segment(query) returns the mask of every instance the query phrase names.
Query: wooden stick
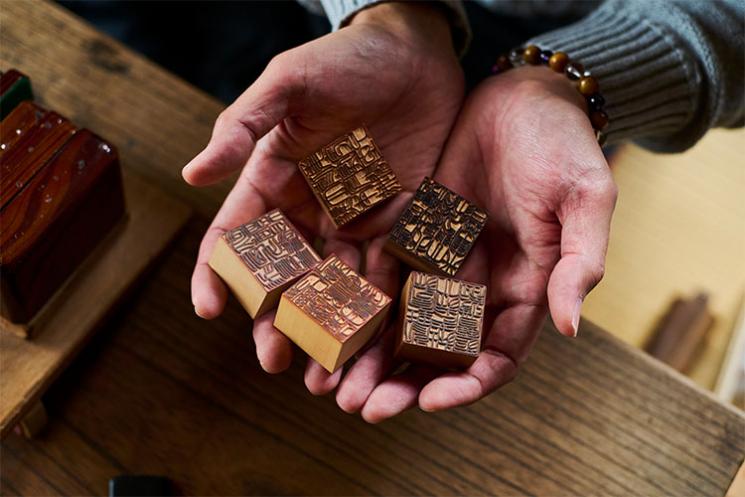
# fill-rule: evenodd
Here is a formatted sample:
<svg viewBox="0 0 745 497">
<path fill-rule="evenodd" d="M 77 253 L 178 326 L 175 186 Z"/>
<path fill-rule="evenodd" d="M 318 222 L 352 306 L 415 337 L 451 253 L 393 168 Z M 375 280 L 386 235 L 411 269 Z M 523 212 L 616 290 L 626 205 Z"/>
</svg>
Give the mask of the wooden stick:
<svg viewBox="0 0 745 497">
<path fill-rule="evenodd" d="M 701 293 L 692 299 L 687 300 L 678 298 L 672 304 L 668 313 L 664 316 L 645 349 L 649 353 L 679 371 L 684 372 L 690 367 L 699 347 L 713 323 L 713 318 L 708 310 L 708 294 Z"/>
</svg>

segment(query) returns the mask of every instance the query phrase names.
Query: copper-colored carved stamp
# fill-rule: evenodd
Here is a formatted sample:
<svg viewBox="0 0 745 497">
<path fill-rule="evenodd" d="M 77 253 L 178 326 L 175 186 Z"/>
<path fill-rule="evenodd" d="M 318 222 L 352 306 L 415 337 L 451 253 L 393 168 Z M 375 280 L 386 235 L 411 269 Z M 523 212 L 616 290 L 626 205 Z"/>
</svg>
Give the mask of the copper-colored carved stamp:
<svg viewBox="0 0 745 497">
<path fill-rule="evenodd" d="M 383 321 L 390 307 L 391 299 L 384 293 L 359 275 L 336 256 L 331 255 L 299 281 L 282 294 L 274 325 L 326 369 L 332 373 L 369 341 Z"/>
<path fill-rule="evenodd" d="M 275 307 L 281 294 L 285 289 L 319 263 L 320 259 L 294 226 L 279 210 L 275 209 L 248 223 L 231 230 L 218 239 L 209 262 L 210 267 L 224 280 L 253 319 Z"/>
<path fill-rule="evenodd" d="M 381 202 L 401 191 L 401 187 L 394 173 L 382 155 L 366 128 L 360 127 L 341 137 L 298 163 L 299 167 L 314 194 L 336 227 L 344 225 Z"/>
<path fill-rule="evenodd" d="M 425 178 L 405 211 L 392 229 L 386 244 L 387 250 L 415 269 L 446 275 L 455 275 L 471 249 L 488 217 L 484 211 L 467 200 L 431 179 Z"/>
<path fill-rule="evenodd" d="M 396 355 L 402 359 L 449 368 L 462 368 L 470 366 L 475 360 L 480 350 L 486 295 L 486 289 L 484 285 L 412 271 L 403 289 L 401 302 Z"/>
</svg>

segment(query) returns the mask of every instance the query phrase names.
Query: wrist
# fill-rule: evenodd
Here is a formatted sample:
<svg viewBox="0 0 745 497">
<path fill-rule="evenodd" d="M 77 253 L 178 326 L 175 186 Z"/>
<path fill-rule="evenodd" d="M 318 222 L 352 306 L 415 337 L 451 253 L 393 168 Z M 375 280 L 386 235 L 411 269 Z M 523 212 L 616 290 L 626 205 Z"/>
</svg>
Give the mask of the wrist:
<svg viewBox="0 0 745 497">
<path fill-rule="evenodd" d="M 349 23 L 350 26 L 363 24 L 380 27 L 391 33 L 406 43 L 415 46 L 425 46 L 446 53 L 455 55 L 452 39 L 451 27 L 445 12 L 434 4 L 427 2 L 383 2 L 371 6 L 356 13 Z"/>
<path fill-rule="evenodd" d="M 545 70 L 545 68 L 527 65 L 519 67 L 500 77 L 511 77 L 519 85 L 524 83 L 540 87 L 543 93 L 552 95 L 560 98 L 575 106 L 584 113 L 587 113 L 588 109 L 587 103 L 580 93 L 575 89 L 569 80 L 561 74 Z"/>
</svg>

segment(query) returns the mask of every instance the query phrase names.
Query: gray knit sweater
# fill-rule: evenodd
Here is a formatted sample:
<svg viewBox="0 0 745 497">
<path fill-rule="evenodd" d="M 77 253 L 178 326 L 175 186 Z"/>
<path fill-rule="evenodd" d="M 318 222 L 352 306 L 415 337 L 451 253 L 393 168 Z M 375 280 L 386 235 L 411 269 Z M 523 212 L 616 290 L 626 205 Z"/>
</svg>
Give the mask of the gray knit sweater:
<svg viewBox="0 0 745 497">
<path fill-rule="evenodd" d="M 604 1 L 536 0 L 480 0 L 489 9 L 515 15 L 553 15 L 574 12 L 590 12 L 582 21 L 527 41 L 546 49 L 563 51 L 582 63 L 599 80 L 610 121 L 607 131 L 608 143 L 631 139 L 650 149 L 669 152 L 681 151 L 693 145 L 709 128 L 743 126 L 745 113 L 745 47 L 745 0 L 608 0 Z M 385 0 L 302 0 L 305 5 L 318 11 L 322 7 L 335 30 L 343 27 L 357 11 Z M 466 15 L 460 1 L 440 0 L 449 10 L 458 51 L 465 52 L 470 36 Z"/>
</svg>

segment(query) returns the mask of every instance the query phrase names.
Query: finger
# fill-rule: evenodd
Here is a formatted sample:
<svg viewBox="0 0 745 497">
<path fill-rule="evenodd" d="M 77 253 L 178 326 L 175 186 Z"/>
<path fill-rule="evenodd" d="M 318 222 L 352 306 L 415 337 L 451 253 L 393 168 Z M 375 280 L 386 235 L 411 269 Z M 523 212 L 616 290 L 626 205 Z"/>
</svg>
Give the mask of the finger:
<svg viewBox="0 0 745 497">
<path fill-rule="evenodd" d="M 284 119 L 290 112 L 295 100 L 304 93 L 303 65 L 294 64 L 285 54 L 274 58 L 256 81 L 232 104 L 219 115 L 215 123 L 211 138 L 206 148 L 184 167 L 182 174 L 187 183 L 197 186 L 208 185 L 223 179 L 243 167 L 251 155 L 258 141 Z"/>
<path fill-rule="evenodd" d="M 310 392 L 316 395 L 323 395 L 336 388 L 341 378 L 343 367 L 340 367 L 334 374 L 330 373 L 318 363 L 309 357 L 306 367 L 305 376 L 305 383 Z M 337 238 L 326 239 L 323 249 L 324 259 L 333 253 L 354 270 L 358 270 L 361 257 L 360 249 L 351 243 Z"/>
<path fill-rule="evenodd" d="M 386 241 L 386 237 L 379 237 L 371 241 L 367 249 L 365 256 L 365 278 L 389 296 L 393 298 L 397 295 L 398 291 L 399 273 L 400 266 L 397 259 L 384 250 L 384 246 Z"/>
<path fill-rule="evenodd" d="M 342 382 L 336 397 L 337 403 L 341 409 L 349 413 L 356 412 L 360 410 L 375 387 L 380 384 L 393 367 L 393 353 L 395 333 L 394 328 L 387 328 L 369 349 L 365 351 L 350 369 Z M 395 297 L 398 293 L 399 264 L 395 258 L 383 251 L 386 238 L 380 237 L 371 242 L 366 252 L 365 277 L 390 297 Z"/>
<path fill-rule="evenodd" d="M 389 328 L 374 345 L 366 351 L 362 355 L 351 368 L 343 380 L 336 396 L 337 403 L 341 409 L 348 413 L 358 412 L 365 404 L 373 390 L 382 382 L 385 377 L 393 368 L 394 363 L 393 356 L 394 348 L 395 330 Z"/>
<path fill-rule="evenodd" d="M 201 243 L 191 282 L 191 295 L 195 313 L 202 318 L 211 319 L 219 315 L 224 308 L 227 297 L 227 290 L 223 282 L 212 270 L 208 265 L 215 244 L 218 238 L 228 230 L 254 219 L 265 212 L 266 206 L 260 195 L 246 182 L 238 182 L 226 198 L 221 208 L 208 229 Z"/>
<path fill-rule="evenodd" d="M 419 397 L 420 409 L 427 411 L 438 411 L 475 402 L 512 380 L 517 373 L 518 366 L 527 356 L 539 332 L 545 318 L 545 307 L 526 304 L 519 304 L 506 309 L 497 316 L 484 340 L 483 349 L 478 358 L 466 371 L 446 374 L 434 380 L 424 387 Z"/>
<path fill-rule="evenodd" d="M 304 377 L 306 386 L 313 395 L 324 395 L 332 391 L 339 383 L 343 371 L 342 367 L 338 368 L 334 373 L 330 373 L 316 361 L 309 357 L 307 363 Z"/>
<path fill-rule="evenodd" d="M 290 366 L 292 358 L 292 342 L 272 325 L 276 314 L 275 310 L 261 316 L 254 320 L 253 329 L 253 336 L 256 347 L 256 351 L 257 357 L 262 368 L 268 373 L 274 374 L 284 371 Z"/>
<path fill-rule="evenodd" d="M 323 255 L 324 259 L 334 254 L 346 264 L 356 271 L 358 271 L 361 259 L 361 251 L 355 244 L 338 238 L 330 238 L 325 241 L 323 248 Z"/>
<path fill-rule="evenodd" d="M 604 273 L 605 258 L 609 236 L 611 219 L 617 195 L 617 190 L 606 167 L 603 174 L 575 188 L 562 204 L 559 213 L 559 219 L 562 225 L 561 240 L 561 257 L 550 275 L 547 292 L 551 315 L 558 330 L 566 336 L 576 336 L 578 328 L 582 302 L 591 289 L 600 282 Z"/>
<path fill-rule="evenodd" d="M 385 381 L 374 389 L 362 408 L 361 415 L 366 422 L 375 424 L 394 416 L 416 405 L 421 388 L 438 374 L 438 370 L 424 366 L 412 366 L 408 370 Z"/>
</svg>

